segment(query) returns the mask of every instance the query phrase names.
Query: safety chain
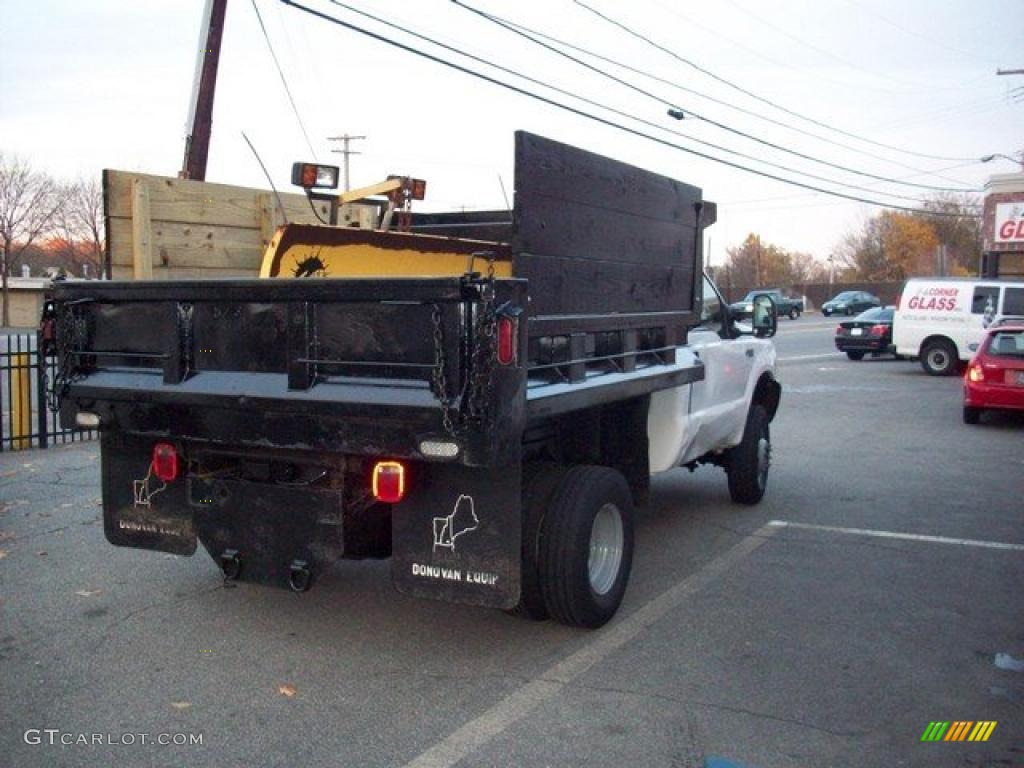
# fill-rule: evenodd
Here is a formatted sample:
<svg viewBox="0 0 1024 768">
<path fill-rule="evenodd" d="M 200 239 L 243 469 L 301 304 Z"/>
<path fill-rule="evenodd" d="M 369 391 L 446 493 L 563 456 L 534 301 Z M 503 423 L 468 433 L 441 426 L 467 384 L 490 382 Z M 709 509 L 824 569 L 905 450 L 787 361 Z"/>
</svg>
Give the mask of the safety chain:
<svg viewBox="0 0 1024 768">
<path fill-rule="evenodd" d="M 448 396 L 447 387 L 447 379 L 445 367 L 445 353 L 441 305 L 434 303 L 432 309 L 432 318 L 434 350 L 434 366 L 432 374 L 434 393 L 441 405 L 443 425 L 447 433 L 454 437 L 458 436 L 455 426 L 453 400 Z"/>
<path fill-rule="evenodd" d="M 471 375 L 472 381 L 467 406 L 467 417 L 476 420 L 481 420 L 485 418 L 493 384 L 492 376 L 496 353 L 497 319 L 495 309 L 495 257 L 493 252 L 487 252 L 487 277 L 481 288 L 481 300 L 475 321 L 474 346 Z"/>
<path fill-rule="evenodd" d="M 497 322 L 495 310 L 495 258 L 493 252 L 487 252 L 487 277 L 481 282 L 479 310 L 474 321 L 474 339 L 469 386 L 463 414 L 463 418 L 479 421 L 485 417 L 492 392 L 492 375 L 496 354 L 495 346 Z M 457 438 L 461 425 L 456 424 L 458 413 L 454 406 L 455 398 L 449 396 L 446 369 L 444 337 L 441 305 L 434 303 L 432 309 L 432 318 L 434 350 L 434 360 L 432 379 L 434 393 L 441 405 L 443 426 L 449 435 Z"/>
<path fill-rule="evenodd" d="M 68 341 L 61 356 L 54 379 L 52 388 L 48 387 L 48 379 L 45 362 L 42 366 L 43 384 L 44 389 L 47 393 L 47 404 L 50 410 L 55 413 L 59 412 L 61 401 L 66 394 L 71 384 L 80 377 L 75 374 L 76 362 L 74 350 L 80 346 L 79 342 L 84 334 L 85 320 L 76 317 L 73 306 L 65 306 L 62 326 L 57 328 L 58 338 L 63 334 L 67 334 Z"/>
</svg>

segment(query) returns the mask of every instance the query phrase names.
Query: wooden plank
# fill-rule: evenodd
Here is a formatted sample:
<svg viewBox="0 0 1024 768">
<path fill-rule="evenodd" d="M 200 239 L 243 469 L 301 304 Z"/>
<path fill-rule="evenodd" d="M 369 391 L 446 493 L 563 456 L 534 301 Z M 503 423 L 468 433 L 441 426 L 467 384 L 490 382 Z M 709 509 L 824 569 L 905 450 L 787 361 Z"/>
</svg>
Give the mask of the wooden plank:
<svg viewBox="0 0 1024 768">
<path fill-rule="evenodd" d="M 143 223 L 133 218 L 134 206 L 144 204 L 135 200 L 137 188 L 144 189 L 148 199 L 150 230 L 148 238 L 140 228 L 140 249 L 148 247 L 152 264 L 172 269 L 223 268 L 246 274 L 259 268 L 265 248 L 276 228 L 286 220 L 302 223 L 318 223 L 317 217 L 304 195 L 286 194 L 278 195 L 262 190 L 110 170 L 105 170 L 104 177 L 105 210 L 108 236 L 107 254 L 113 267 L 134 265 L 136 261 L 136 228 Z M 372 205 L 346 205 L 339 210 L 339 224 L 370 229 L 376 224 L 377 208 Z M 329 204 L 317 201 L 316 209 L 325 220 L 329 217 Z M 141 265 L 145 259 L 141 249 L 138 256 Z"/>
<path fill-rule="evenodd" d="M 278 227 L 282 226 L 284 222 L 281 210 L 273 193 L 259 193 L 257 197 L 258 209 L 257 213 L 260 247 L 264 249 L 269 245 Z"/>
<path fill-rule="evenodd" d="M 559 258 L 520 253 L 516 256 L 515 276 L 529 279 L 531 312 L 539 315 L 622 313 L 673 311 L 688 312 L 693 309 L 693 269 L 691 265 L 660 265 Z"/>
<path fill-rule="evenodd" d="M 251 270 L 208 268 L 177 268 L 155 267 L 149 279 L 160 281 L 192 279 L 256 278 L 258 274 Z M 132 267 L 113 265 L 112 280 L 136 280 Z"/>
<path fill-rule="evenodd" d="M 132 186 L 132 214 L 131 218 L 132 244 L 131 250 L 133 269 L 135 279 L 151 279 L 153 263 L 151 210 L 148 183 L 143 179 L 136 179 Z"/>
<path fill-rule="evenodd" d="M 257 274 L 263 257 L 259 230 L 252 228 L 200 225 L 155 221 L 150 236 L 154 267 L 225 269 L 240 270 Z M 120 219 L 110 221 L 108 237 L 121 246 L 113 249 L 111 255 L 114 267 L 133 264 L 131 256 L 134 249 L 133 229 L 131 223 Z"/>
<path fill-rule="evenodd" d="M 149 185 L 153 219 L 186 223 L 257 228 L 261 195 L 274 194 L 267 190 L 112 170 L 105 170 L 107 215 L 111 218 L 131 218 L 131 187 L 136 178 L 146 180 Z M 289 222 L 315 223 L 317 219 L 304 195 L 285 192 L 280 192 L 280 198 Z M 342 223 L 359 221 L 361 226 L 370 226 L 369 218 L 377 208 L 371 205 L 343 206 Z M 317 201 L 316 209 L 326 221 L 329 215 L 329 204 Z"/>
</svg>

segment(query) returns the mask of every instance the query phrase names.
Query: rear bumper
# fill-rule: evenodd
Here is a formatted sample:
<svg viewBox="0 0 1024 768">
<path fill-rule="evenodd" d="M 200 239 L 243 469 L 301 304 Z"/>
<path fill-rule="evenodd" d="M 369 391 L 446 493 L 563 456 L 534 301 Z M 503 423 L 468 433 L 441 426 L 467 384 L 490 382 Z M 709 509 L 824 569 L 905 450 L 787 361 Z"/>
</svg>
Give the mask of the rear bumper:
<svg viewBox="0 0 1024 768">
<path fill-rule="evenodd" d="M 964 405 L 979 408 L 993 408 L 1013 410 L 1024 410 L 1024 387 L 1017 387 L 1002 385 L 996 385 L 974 382 L 965 382 L 964 391 Z"/>
<path fill-rule="evenodd" d="M 834 341 L 837 349 L 842 352 L 851 351 L 860 351 L 867 352 L 888 353 L 895 352 L 894 346 L 885 339 L 878 337 L 836 337 Z"/>
</svg>

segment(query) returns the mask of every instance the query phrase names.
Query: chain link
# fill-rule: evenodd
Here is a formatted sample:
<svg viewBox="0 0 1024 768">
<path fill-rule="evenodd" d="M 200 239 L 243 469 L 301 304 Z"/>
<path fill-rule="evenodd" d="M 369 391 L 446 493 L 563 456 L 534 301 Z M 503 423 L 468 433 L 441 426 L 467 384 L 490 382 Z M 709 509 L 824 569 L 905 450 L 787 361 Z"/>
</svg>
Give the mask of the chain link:
<svg viewBox="0 0 1024 768">
<path fill-rule="evenodd" d="M 447 391 L 447 380 L 441 305 L 434 303 L 431 316 L 433 329 L 434 355 L 434 366 L 432 374 L 434 393 L 441 405 L 443 426 L 447 433 L 454 437 L 458 436 L 454 421 L 454 408 Z"/>
<path fill-rule="evenodd" d="M 42 355 L 42 349 L 39 350 L 43 379 L 43 387 L 47 394 L 47 404 L 50 410 L 55 413 L 59 412 L 61 401 L 74 381 L 82 377 L 75 372 L 77 362 L 74 350 L 81 346 L 80 341 L 84 331 L 84 320 L 79 320 L 74 311 L 73 306 L 66 306 L 64 310 L 63 327 L 57 326 L 57 338 L 62 340 L 64 349 L 60 356 L 53 382 L 52 388 L 48 387 L 45 359 Z"/>
<path fill-rule="evenodd" d="M 439 304 L 433 304 L 431 317 L 433 330 L 434 358 L 432 381 L 434 393 L 441 405 L 443 426 L 447 433 L 453 437 L 457 437 L 466 419 L 480 421 L 486 418 L 493 387 L 492 375 L 496 354 L 497 319 L 495 309 L 495 257 L 493 252 L 486 252 L 487 268 L 486 278 L 479 282 L 479 305 L 474 319 L 473 350 L 471 357 L 468 386 L 463 389 L 469 393 L 463 404 L 461 425 L 456 423 L 459 414 L 454 406 L 454 398 L 449 396 L 446 363 L 442 309 Z"/>
<path fill-rule="evenodd" d="M 492 375 L 496 353 L 497 320 L 495 310 L 495 256 L 493 252 L 487 252 L 487 276 L 481 287 L 479 310 L 475 320 L 474 349 L 471 375 L 472 383 L 466 410 L 469 417 L 477 421 L 486 419 L 493 384 Z"/>
</svg>

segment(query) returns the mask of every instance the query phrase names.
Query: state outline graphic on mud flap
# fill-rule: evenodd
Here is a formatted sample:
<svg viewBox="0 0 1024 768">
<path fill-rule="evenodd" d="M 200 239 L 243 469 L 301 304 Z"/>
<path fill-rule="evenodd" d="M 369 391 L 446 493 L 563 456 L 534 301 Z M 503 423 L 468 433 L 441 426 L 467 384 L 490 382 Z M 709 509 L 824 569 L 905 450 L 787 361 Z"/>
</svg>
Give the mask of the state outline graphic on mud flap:
<svg viewBox="0 0 1024 768">
<path fill-rule="evenodd" d="M 480 521 L 475 511 L 475 503 L 471 496 L 464 494 L 460 494 L 455 503 L 450 515 L 443 517 L 436 517 L 432 518 L 433 530 L 433 552 L 439 548 L 444 548 L 454 552 L 458 538 L 479 528 Z"/>
</svg>

